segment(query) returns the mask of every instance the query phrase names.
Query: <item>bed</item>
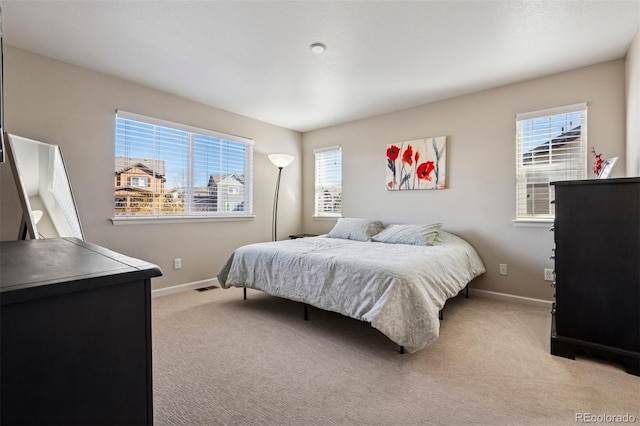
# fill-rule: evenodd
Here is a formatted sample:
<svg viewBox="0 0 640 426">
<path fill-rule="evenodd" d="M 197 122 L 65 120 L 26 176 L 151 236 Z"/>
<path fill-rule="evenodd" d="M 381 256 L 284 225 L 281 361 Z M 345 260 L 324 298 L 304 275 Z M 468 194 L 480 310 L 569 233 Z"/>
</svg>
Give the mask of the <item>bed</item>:
<svg viewBox="0 0 640 426">
<path fill-rule="evenodd" d="M 438 229 L 431 234 L 431 245 L 422 245 L 382 242 L 375 238 L 376 231 L 364 241 L 351 238 L 332 238 L 331 235 L 252 244 L 238 248 L 229 257 L 218 273 L 219 284 L 224 288 L 239 287 L 256 289 L 272 295 L 300 302 L 322 309 L 339 313 L 369 323 L 408 352 L 417 352 L 439 337 L 439 313 L 448 299 L 458 294 L 474 278 L 486 271 L 480 258 L 471 245 L 458 236 Z"/>
</svg>

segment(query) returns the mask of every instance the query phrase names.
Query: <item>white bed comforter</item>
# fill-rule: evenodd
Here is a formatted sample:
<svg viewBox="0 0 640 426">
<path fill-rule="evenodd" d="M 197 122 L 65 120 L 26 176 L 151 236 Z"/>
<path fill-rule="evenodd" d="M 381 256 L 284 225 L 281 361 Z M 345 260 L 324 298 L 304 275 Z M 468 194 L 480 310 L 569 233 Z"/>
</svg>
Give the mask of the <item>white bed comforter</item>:
<svg viewBox="0 0 640 426">
<path fill-rule="evenodd" d="M 464 239 L 440 230 L 433 246 L 419 246 L 356 241 L 322 237 L 314 237 L 247 245 L 239 248 L 231 255 L 219 272 L 218 279 L 223 288 L 236 287 L 254 288 L 273 295 L 301 302 L 367 322 L 410 352 L 418 351 L 435 340 L 439 334 L 438 314 L 448 298 L 455 296 L 473 278 L 485 272 L 485 267 L 475 250 Z"/>
</svg>

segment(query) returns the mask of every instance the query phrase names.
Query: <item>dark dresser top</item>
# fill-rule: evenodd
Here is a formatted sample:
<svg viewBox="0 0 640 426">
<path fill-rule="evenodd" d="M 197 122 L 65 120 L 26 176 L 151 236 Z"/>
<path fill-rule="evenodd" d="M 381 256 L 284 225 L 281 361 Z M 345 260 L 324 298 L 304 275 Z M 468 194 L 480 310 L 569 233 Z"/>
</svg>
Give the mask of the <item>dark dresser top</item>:
<svg viewBox="0 0 640 426">
<path fill-rule="evenodd" d="M 624 177 L 622 178 L 591 179 L 573 180 L 559 181 L 555 181 L 550 183 L 551 185 L 560 186 L 585 185 L 604 185 L 619 184 L 640 183 L 640 177 Z"/>
<path fill-rule="evenodd" d="M 138 259 L 129 257 L 83 241 L 76 238 L 56 238 L 16 241 L 0 242 L 0 300 L 2 305 L 33 299 L 86 290 L 160 276 L 162 272 L 158 266 Z"/>
</svg>

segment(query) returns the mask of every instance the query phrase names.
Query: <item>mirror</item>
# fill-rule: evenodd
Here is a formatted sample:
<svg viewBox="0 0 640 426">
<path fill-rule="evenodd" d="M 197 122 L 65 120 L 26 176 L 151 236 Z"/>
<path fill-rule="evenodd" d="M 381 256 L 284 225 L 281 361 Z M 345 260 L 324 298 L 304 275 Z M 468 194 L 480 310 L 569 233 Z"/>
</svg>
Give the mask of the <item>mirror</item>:
<svg viewBox="0 0 640 426">
<path fill-rule="evenodd" d="M 31 239 L 43 238 L 74 237 L 84 240 L 82 229 L 61 152 L 58 146 L 32 140 L 22 137 L 5 133 L 4 138 L 7 155 L 15 180 L 23 211 L 23 221 L 18 239 L 26 239 L 27 233 Z"/>
</svg>

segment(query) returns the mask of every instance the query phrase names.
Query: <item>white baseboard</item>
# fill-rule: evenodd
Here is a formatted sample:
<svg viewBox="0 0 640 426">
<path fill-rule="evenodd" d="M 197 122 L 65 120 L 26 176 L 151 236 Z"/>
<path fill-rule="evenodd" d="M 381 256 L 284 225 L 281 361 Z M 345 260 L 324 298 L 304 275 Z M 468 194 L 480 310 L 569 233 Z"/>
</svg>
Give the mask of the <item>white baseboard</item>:
<svg viewBox="0 0 640 426">
<path fill-rule="evenodd" d="M 502 293 L 479 289 L 469 288 L 470 295 L 475 295 L 475 296 L 510 302 L 523 304 L 540 307 L 551 308 L 553 302 L 545 300 L 514 295 Z"/>
<path fill-rule="evenodd" d="M 491 291 L 479 289 L 469 288 L 470 295 L 480 297 L 509 302 L 529 305 L 547 308 L 551 308 L 552 301 L 526 297 Z M 217 278 L 208 279 L 152 290 L 152 298 L 168 295 L 210 286 L 214 285 L 219 286 Z"/>
<path fill-rule="evenodd" d="M 202 280 L 194 282 L 176 285 L 158 289 L 152 290 L 151 293 L 152 298 L 154 298 L 177 293 L 190 290 L 194 290 L 200 288 L 212 286 L 212 285 L 219 286 L 217 278 L 212 278 L 210 279 Z"/>
</svg>

